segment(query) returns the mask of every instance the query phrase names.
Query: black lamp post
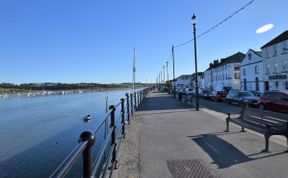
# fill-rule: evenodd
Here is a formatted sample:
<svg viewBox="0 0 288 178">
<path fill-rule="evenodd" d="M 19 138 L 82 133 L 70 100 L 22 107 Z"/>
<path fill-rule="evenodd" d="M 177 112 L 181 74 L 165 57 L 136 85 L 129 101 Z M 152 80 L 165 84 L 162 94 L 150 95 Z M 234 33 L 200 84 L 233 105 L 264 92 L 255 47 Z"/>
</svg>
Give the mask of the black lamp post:
<svg viewBox="0 0 288 178">
<path fill-rule="evenodd" d="M 196 40 L 196 17 L 194 13 L 192 17 L 192 19 L 191 17 L 193 23 L 193 27 L 194 39 L 194 47 L 195 63 L 195 79 L 196 95 L 196 110 L 199 110 L 199 98 L 198 87 L 199 89 L 198 82 L 198 78 L 197 63 L 197 55 Z"/>
</svg>

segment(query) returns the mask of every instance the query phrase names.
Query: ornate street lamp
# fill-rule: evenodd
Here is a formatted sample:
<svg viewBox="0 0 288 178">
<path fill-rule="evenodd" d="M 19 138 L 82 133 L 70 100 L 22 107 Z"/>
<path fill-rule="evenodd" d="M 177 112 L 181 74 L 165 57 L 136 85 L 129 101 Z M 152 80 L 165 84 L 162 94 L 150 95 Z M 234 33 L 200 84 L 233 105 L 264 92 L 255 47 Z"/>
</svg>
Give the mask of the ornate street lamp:
<svg viewBox="0 0 288 178">
<path fill-rule="evenodd" d="M 193 26 L 194 40 L 194 47 L 195 63 L 195 79 L 196 95 L 196 109 L 198 112 L 199 108 L 199 95 L 198 90 L 199 86 L 198 85 L 198 78 L 197 63 L 197 55 L 196 40 L 196 22 L 197 18 L 196 17 L 194 13 L 191 19 L 192 19 Z"/>
</svg>

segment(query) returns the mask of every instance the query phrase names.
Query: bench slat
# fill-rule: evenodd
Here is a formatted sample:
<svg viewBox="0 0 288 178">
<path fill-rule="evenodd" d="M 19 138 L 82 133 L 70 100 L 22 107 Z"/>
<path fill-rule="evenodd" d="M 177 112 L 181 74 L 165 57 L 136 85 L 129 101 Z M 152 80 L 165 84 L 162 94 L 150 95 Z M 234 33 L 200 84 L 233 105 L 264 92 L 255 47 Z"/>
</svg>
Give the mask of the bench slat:
<svg viewBox="0 0 288 178">
<path fill-rule="evenodd" d="M 276 112 L 265 110 L 263 110 L 263 115 L 266 117 L 270 117 L 275 119 L 280 120 L 284 122 L 288 122 L 288 114 L 287 114 Z"/>
<path fill-rule="evenodd" d="M 263 118 L 267 120 L 271 120 L 271 121 L 280 123 L 284 124 L 288 122 L 287 120 L 280 119 L 275 117 L 264 115 Z"/>
<path fill-rule="evenodd" d="M 260 131 L 262 133 L 268 132 L 268 131 L 277 133 L 278 132 L 282 132 L 280 133 L 287 131 L 288 133 L 288 118 L 287 114 L 277 113 L 270 111 L 262 110 L 256 109 L 258 108 L 244 107 L 241 114 L 238 118 L 234 119 L 231 119 L 231 121 L 246 128 L 249 128 L 256 131 Z"/>
<path fill-rule="evenodd" d="M 287 137 L 287 142 L 288 140 L 288 114 L 277 113 L 275 112 L 250 108 L 246 106 L 245 105 L 241 111 L 241 112 L 240 116 L 231 118 L 229 113 L 228 116 L 226 120 L 226 131 L 229 131 L 229 122 L 232 122 L 242 127 L 242 131 L 244 131 L 244 127 L 245 128 L 264 134 L 265 140 L 265 147 L 264 152 L 269 151 L 269 140 L 270 136 L 275 135 L 283 135 Z"/>
<path fill-rule="evenodd" d="M 266 128 L 262 126 L 260 126 L 256 124 L 249 122 L 246 121 L 241 119 L 231 119 L 230 121 L 244 127 L 245 128 L 247 128 L 258 132 L 264 134 L 267 132 L 267 128 Z"/>
</svg>

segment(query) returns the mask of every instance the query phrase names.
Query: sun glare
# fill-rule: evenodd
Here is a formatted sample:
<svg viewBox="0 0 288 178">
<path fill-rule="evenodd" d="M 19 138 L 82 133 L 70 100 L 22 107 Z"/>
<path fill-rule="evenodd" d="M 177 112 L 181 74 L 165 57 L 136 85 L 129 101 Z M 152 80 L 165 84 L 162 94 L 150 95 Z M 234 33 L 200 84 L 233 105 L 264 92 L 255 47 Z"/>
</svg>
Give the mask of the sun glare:
<svg viewBox="0 0 288 178">
<path fill-rule="evenodd" d="M 257 32 L 258 34 L 266 32 L 272 29 L 274 26 L 273 24 L 267 24 L 265 25 L 260 27 L 256 30 L 256 34 Z"/>
</svg>

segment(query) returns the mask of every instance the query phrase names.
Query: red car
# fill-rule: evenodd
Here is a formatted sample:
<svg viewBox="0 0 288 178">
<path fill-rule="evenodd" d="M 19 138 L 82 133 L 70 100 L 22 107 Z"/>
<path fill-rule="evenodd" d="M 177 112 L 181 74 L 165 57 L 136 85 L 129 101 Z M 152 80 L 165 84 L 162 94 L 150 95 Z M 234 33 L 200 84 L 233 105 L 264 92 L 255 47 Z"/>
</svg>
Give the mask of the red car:
<svg viewBox="0 0 288 178">
<path fill-rule="evenodd" d="M 260 108 L 261 106 L 264 110 L 265 109 L 278 112 L 287 113 L 288 113 L 288 90 L 283 90 L 285 91 L 272 91 L 266 92 L 261 96 L 260 101 Z"/>
<path fill-rule="evenodd" d="M 227 92 L 225 91 L 213 91 L 211 96 L 210 97 L 211 100 L 216 101 L 222 101 L 226 100 Z"/>
</svg>

